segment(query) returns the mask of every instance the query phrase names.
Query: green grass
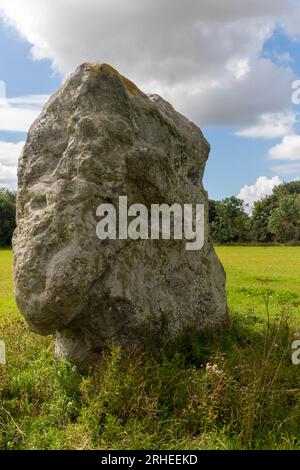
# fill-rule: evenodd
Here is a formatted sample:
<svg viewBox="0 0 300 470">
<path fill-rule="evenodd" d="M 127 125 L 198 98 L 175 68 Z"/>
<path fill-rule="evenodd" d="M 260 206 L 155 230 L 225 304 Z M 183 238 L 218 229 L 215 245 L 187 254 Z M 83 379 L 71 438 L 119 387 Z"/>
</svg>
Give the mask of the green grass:
<svg viewBox="0 0 300 470">
<path fill-rule="evenodd" d="M 300 449 L 300 368 L 291 364 L 291 343 L 299 333 L 300 247 L 218 247 L 217 251 L 227 271 L 227 285 L 231 324 L 226 331 L 197 336 L 186 330 L 178 340 L 158 350 L 152 349 L 137 357 L 112 344 L 95 370 L 83 376 L 69 363 L 56 361 L 53 352 L 54 338 L 43 338 L 29 332 L 14 303 L 11 276 L 11 251 L 0 250 L 0 340 L 5 340 L 7 347 L 7 366 L 0 366 L 0 449 L 279 449 Z"/>
<path fill-rule="evenodd" d="M 18 316 L 17 309 L 15 303 L 13 294 L 12 273 L 12 254 L 11 250 L 0 250 L 0 323 L 3 318 L 12 317 Z"/>
<path fill-rule="evenodd" d="M 271 306 L 277 311 L 278 305 L 291 304 L 300 305 L 300 247 L 217 247 L 217 252 L 226 270 L 227 280 L 228 301 L 231 308 L 236 309 L 243 313 L 247 313 L 251 309 L 258 313 L 262 314 L 265 310 L 263 295 L 268 289 L 272 295 L 270 301 Z"/>
</svg>

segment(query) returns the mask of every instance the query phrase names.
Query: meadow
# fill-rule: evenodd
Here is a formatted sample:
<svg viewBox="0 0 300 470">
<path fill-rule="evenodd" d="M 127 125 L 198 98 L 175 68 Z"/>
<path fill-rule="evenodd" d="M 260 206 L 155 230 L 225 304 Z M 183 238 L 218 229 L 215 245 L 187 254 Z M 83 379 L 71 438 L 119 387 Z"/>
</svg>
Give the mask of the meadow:
<svg viewBox="0 0 300 470">
<path fill-rule="evenodd" d="M 29 332 L 14 302 L 12 286 L 12 255 L 10 250 L 0 250 L 0 339 L 7 344 L 7 365 L 0 365 L 0 449 L 268 449 L 300 449 L 300 367 L 291 363 L 291 345 L 296 338 L 300 338 L 300 247 L 216 247 L 217 252 L 226 270 L 230 324 L 226 330 L 200 335 L 185 330 L 176 341 L 158 348 L 150 347 L 144 354 L 134 355 L 112 343 L 94 370 L 84 375 L 68 362 L 56 362 L 54 355 L 54 337 L 43 338 Z"/>
</svg>

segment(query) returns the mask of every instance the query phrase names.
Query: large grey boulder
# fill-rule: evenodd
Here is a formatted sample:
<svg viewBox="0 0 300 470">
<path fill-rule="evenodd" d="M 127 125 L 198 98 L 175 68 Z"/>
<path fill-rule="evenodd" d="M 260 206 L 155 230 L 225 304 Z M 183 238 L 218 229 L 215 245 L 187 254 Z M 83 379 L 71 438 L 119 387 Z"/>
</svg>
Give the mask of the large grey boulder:
<svg viewBox="0 0 300 470">
<path fill-rule="evenodd" d="M 78 363 L 92 360 L 113 337 L 119 343 L 142 347 L 149 339 L 166 341 L 181 333 L 186 326 L 199 331 L 224 325 L 227 319 L 224 271 L 215 253 L 209 238 L 208 221 L 208 199 L 202 185 L 202 178 L 210 147 L 198 127 L 176 112 L 171 105 L 156 95 L 147 96 L 109 65 L 82 64 L 69 78 L 59 91 L 53 95 L 30 130 L 18 168 L 17 227 L 13 241 L 15 297 L 19 308 L 24 315 L 32 331 L 44 335 L 57 333 L 57 354 Z M 119 196 L 128 195 L 128 204 L 141 203 L 148 207 L 152 204 L 205 204 L 205 243 L 201 251 L 187 251 L 183 240 L 101 240 L 96 237 L 97 207 L 103 203 L 110 203 L 118 207 Z"/>
</svg>

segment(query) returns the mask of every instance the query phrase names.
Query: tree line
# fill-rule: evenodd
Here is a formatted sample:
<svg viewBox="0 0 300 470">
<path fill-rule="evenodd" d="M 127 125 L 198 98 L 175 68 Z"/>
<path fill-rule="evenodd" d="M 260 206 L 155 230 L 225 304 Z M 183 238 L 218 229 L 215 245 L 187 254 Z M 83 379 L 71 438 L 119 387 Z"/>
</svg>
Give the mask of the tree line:
<svg viewBox="0 0 300 470">
<path fill-rule="evenodd" d="M 248 214 L 243 201 L 235 197 L 226 198 L 220 201 L 209 200 L 209 209 L 210 231 L 214 242 L 219 244 L 242 243 L 283 243 L 296 244 L 300 243 L 300 181 L 293 181 L 288 183 L 284 183 L 274 188 L 272 194 L 263 198 L 255 203 L 251 214 Z"/>
<path fill-rule="evenodd" d="M 10 247 L 11 243 L 12 236 L 16 226 L 16 193 L 8 189 L 0 187 L 0 247 Z"/>
<path fill-rule="evenodd" d="M 242 243 L 279 243 L 300 244 L 300 181 L 292 181 L 275 187 L 271 195 L 265 197 L 255 203 L 252 213 L 248 213 L 243 201 L 233 196 L 219 201 L 209 200 L 209 213 L 210 231 L 213 241 L 219 244 Z M 15 228 L 16 196 L 15 192 L 5 188 L 0 188 L 0 247 L 10 246 L 13 233 Z"/>
</svg>

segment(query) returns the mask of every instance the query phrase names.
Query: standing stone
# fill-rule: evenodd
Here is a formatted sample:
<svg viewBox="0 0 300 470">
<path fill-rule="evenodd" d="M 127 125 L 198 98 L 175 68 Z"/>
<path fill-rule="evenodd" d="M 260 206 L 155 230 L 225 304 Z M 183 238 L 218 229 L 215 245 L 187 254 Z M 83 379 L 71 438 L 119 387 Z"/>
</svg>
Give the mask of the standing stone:
<svg viewBox="0 0 300 470">
<path fill-rule="evenodd" d="M 113 339 L 121 344 L 128 344 L 141 348 L 149 339 L 165 341 L 175 337 L 187 326 L 199 331 L 226 325 L 227 313 L 224 271 L 216 255 L 209 237 L 208 220 L 208 199 L 202 185 L 202 179 L 210 148 L 199 128 L 175 111 L 173 107 L 157 95 L 146 95 L 109 65 L 82 64 L 69 78 L 59 91 L 53 95 L 31 128 L 19 164 L 18 175 L 19 185 L 17 201 L 17 227 L 14 238 L 14 279 L 16 300 L 32 331 L 44 335 L 57 333 L 56 351 L 59 357 L 66 357 L 77 364 L 95 359 L 106 343 Z M 205 243 L 202 251 L 186 251 L 185 240 L 101 240 L 96 237 L 97 207 L 104 202 L 118 207 L 119 196 L 128 195 L 128 204 L 140 203 L 150 208 L 151 204 L 205 204 Z"/>
</svg>

